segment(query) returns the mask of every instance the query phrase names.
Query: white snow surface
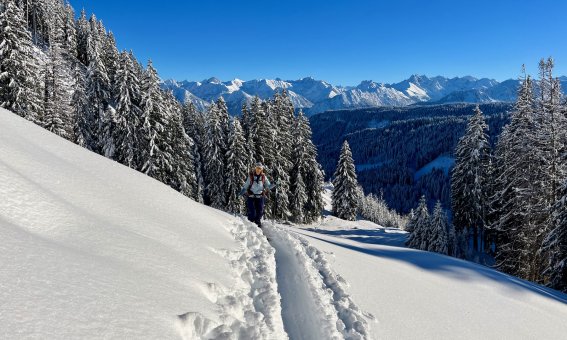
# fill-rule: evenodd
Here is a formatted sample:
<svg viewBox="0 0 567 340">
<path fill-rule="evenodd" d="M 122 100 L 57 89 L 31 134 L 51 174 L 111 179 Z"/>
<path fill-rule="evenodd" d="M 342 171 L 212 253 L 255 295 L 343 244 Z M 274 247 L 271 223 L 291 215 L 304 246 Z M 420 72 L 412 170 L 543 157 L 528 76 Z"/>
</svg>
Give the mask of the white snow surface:
<svg viewBox="0 0 567 340">
<path fill-rule="evenodd" d="M 396 229 L 384 228 L 367 221 L 345 221 L 332 217 L 326 217 L 322 223 L 297 228 L 287 227 L 288 231 L 296 233 L 326 257 L 328 265 L 348 284 L 349 297 L 356 302 L 358 308 L 375 317 L 375 322 L 371 323 L 371 335 L 378 339 L 566 339 L 567 329 L 567 295 L 496 271 L 480 265 L 439 254 L 404 248 L 402 243 L 408 233 Z"/>
<path fill-rule="evenodd" d="M 0 109 L 0 278 L 0 339 L 7 339 L 273 339 L 285 339 L 275 272 L 274 251 L 260 231 L 240 219 L 194 202 L 152 179 L 64 140 L 7 111 Z"/>
<path fill-rule="evenodd" d="M 367 221 L 348 222 L 329 216 L 319 223 L 299 228 L 265 222 L 262 230 L 238 217 L 198 204 L 150 178 L 74 145 L 7 111 L 0 109 L 0 282 L 0 339 L 289 339 L 546 339 L 563 339 L 567 333 L 567 295 L 467 262 L 445 256 L 402 247 L 406 233 L 396 229 L 386 229 Z"/>
</svg>

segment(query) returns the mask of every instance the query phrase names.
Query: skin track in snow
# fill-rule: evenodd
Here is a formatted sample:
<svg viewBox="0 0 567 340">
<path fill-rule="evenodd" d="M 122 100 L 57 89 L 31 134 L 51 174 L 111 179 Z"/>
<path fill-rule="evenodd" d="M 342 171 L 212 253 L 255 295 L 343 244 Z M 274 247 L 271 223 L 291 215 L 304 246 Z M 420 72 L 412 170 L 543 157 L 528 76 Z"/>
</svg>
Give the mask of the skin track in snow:
<svg viewBox="0 0 567 340">
<path fill-rule="evenodd" d="M 303 239 L 295 234 L 274 226 L 265 226 L 264 230 L 271 240 L 270 242 L 276 250 L 276 257 L 278 286 L 282 299 L 282 315 L 286 330 L 290 338 L 294 340 L 309 339 L 370 339 L 367 318 L 374 319 L 371 315 L 364 315 L 349 297 L 344 288 L 346 282 L 332 271 L 322 253 L 310 245 Z"/>
<path fill-rule="evenodd" d="M 187 313 L 179 316 L 178 327 L 179 332 L 184 340 L 201 339 L 288 339 L 287 335 L 284 329 L 281 313 L 280 297 L 276 280 L 276 265 L 274 255 L 274 250 L 267 241 L 260 229 L 242 219 L 228 222 L 229 230 L 234 239 L 240 243 L 240 249 L 236 250 L 222 249 L 214 251 L 229 260 L 235 279 L 235 286 L 228 290 L 213 283 L 207 283 L 203 288 L 210 301 L 216 304 L 221 312 L 222 324 L 218 324 L 197 313 Z"/>
</svg>

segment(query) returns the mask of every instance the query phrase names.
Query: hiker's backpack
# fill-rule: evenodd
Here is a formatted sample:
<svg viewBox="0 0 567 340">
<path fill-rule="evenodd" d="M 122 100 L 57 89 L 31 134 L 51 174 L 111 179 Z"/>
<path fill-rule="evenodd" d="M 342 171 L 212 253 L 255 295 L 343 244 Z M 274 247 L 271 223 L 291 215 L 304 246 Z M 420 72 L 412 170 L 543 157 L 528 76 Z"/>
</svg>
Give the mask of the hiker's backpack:
<svg viewBox="0 0 567 340">
<path fill-rule="evenodd" d="M 250 172 L 250 183 L 248 188 L 248 192 L 251 192 L 251 188 L 254 182 L 254 177 L 257 176 L 253 173 L 255 172 Z M 265 192 L 265 174 L 263 171 L 261 175 L 261 179 L 263 186 Z"/>
</svg>

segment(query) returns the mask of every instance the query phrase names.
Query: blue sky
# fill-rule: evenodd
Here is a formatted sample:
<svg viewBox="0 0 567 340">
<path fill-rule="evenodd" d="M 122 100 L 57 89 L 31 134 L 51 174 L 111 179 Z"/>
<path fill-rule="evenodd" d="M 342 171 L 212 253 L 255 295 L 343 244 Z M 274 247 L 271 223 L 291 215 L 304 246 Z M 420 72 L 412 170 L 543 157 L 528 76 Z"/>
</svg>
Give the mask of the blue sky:
<svg viewBox="0 0 567 340">
<path fill-rule="evenodd" d="M 487 77 L 501 80 L 517 77 L 524 62 L 529 73 L 536 74 L 538 59 L 552 55 L 556 61 L 556 74 L 567 75 L 567 1 L 535 0 L 417 1 L 350 0 L 346 1 L 325 0 L 259 1 L 234 0 L 230 1 L 124 0 L 69 0 L 78 13 L 82 7 L 90 14 L 94 12 L 116 36 L 119 49 L 132 49 L 141 62 L 152 59 L 162 78 L 200 80 L 214 76 L 224 80 L 266 78 L 298 79 L 309 75 L 339 85 L 355 85 L 366 79 L 389 83 L 400 81 L 413 74 Z"/>
</svg>

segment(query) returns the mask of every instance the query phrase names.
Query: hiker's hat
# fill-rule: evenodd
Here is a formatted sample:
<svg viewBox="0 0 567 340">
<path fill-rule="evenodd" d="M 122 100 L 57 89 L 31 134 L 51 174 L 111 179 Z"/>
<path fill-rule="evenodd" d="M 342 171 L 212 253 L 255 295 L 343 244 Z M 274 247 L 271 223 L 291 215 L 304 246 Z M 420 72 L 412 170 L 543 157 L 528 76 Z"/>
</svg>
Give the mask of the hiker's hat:
<svg viewBox="0 0 567 340">
<path fill-rule="evenodd" d="M 257 162 L 255 165 L 255 168 L 259 168 L 263 169 L 264 167 L 262 163 L 261 162 Z"/>
</svg>

